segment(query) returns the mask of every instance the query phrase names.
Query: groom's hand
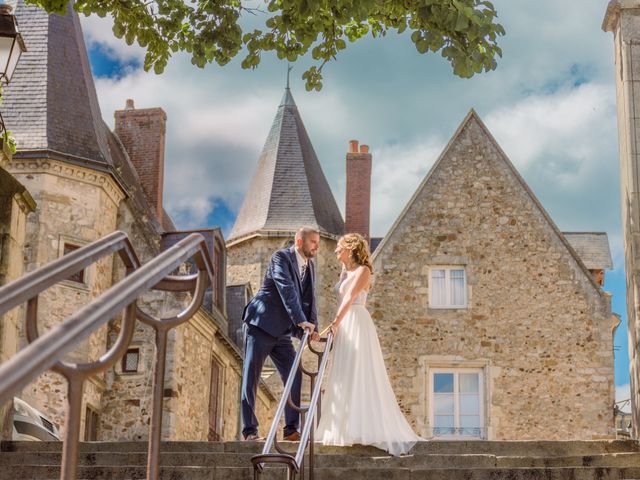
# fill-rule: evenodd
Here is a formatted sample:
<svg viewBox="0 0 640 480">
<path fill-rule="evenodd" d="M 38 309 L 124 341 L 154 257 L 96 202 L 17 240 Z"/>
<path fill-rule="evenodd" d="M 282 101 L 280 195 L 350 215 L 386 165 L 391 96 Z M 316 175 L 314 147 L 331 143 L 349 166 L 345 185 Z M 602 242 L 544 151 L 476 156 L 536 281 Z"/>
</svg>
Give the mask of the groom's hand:
<svg viewBox="0 0 640 480">
<path fill-rule="evenodd" d="M 298 327 L 302 328 L 305 331 L 311 333 L 309 334 L 313 334 L 315 330 L 315 326 L 313 323 L 307 322 L 302 322 L 298 324 Z"/>
</svg>

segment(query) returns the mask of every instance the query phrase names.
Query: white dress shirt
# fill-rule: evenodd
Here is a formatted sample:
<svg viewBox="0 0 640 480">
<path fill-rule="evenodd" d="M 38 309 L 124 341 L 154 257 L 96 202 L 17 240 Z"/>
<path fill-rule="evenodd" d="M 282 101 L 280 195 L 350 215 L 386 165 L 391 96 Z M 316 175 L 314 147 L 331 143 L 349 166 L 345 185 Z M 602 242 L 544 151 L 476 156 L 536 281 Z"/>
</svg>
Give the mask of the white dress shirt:
<svg viewBox="0 0 640 480">
<path fill-rule="evenodd" d="M 298 266 L 300 279 L 304 278 L 303 277 L 302 275 L 303 271 L 303 265 L 304 265 L 306 269 L 308 266 L 307 262 L 309 261 L 301 254 L 297 248 L 293 249 L 295 250 Z"/>
</svg>

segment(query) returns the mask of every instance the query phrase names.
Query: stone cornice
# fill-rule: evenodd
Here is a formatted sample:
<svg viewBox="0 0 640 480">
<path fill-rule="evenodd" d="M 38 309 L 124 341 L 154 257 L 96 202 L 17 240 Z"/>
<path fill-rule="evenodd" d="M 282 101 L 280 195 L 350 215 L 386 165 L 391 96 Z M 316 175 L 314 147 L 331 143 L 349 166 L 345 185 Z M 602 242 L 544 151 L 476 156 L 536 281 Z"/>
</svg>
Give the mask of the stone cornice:
<svg viewBox="0 0 640 480">
<path fill-rule="evenodd" d="M 24 214 L 28 214 L 34 212 L 35 212 L 37 206 L 35 201 L 31 195 L 26 189 L 22 193 L 16 194 L 15 199 L 19 207 Z"/>
<path fill-rule="evenodd" d="M 99 172 L 92 169 L 70 164 L 49 158 L 36 158 L 26 159 L 14 157 L 9 167 L 10 174 L 48 174 L 58 176 L 64 178 L 97 186 L 103 189 L 112 201 L 117 205 L 126 197 L 120 187 L 116 184 L 108 172 Z"/>
<path fill-rule="evenodd" d="M 613 32 L 617 28 L 621 11 L 631 9 L 640 9 L 640 0 L 611 0 L 608 4 L 601 28 L 606 32 Z"/>
</svg>

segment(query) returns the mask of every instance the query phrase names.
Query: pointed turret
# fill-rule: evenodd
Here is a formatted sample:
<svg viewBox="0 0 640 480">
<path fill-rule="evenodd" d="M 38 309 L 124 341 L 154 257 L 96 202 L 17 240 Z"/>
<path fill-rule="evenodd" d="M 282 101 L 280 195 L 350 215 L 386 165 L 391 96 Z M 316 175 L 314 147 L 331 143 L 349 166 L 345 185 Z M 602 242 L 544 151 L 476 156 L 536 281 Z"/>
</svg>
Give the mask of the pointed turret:
<svg viewBox="0 0 640 480">
<path fill-rule="evenodd" d="M 49 14 L 37 6 L 25 5 L 24 0 L 18 0 L 16 16 L 28 50 L 21 58 L 10 84 L 6 89 L 2 110 L 7 128 L 14 133 L 20 151 L 46 151 L 63 155 L 65 159 L 85 163 L 95 167 L 111 165 L 106 129 L 102 119 L 85 46 L 77 14 L 69 4 L 67 14 L 63 16 Z"/>
<path fill-rule="evenodd" d="M 156 230 L 161 229 L 161 224 L 172 230 L 172 223 L 160 206 L 151 205 L 144 193 L 140 176 L 119 139 L 103 121 L 78 15 L 69 2 L 65 16 L 49 14 L 40 7 L 25 4 L 24 0 L 18 0 L 15 14 L 27 48 L 18 64 L 10 84 L 5 89 L 1 110 L 8 130 L 12 131 L 19 149 L 14 158 L 47 158 L 94 169 L 111 175 L 140 215 L 154 214 L 150 222 Z"/>
<path fill-rule="evenodd" d="M 258 162 L 258 166 L 253 178 L 239 214 L 229 237 L 229 243 L 258 233 L 281 232 L 291 232 L 303 225 L 316 226 L 324 234 L 332 236 L 343 234 L 344 222 L 306 131 L 288 84 Z"/>
</svg>

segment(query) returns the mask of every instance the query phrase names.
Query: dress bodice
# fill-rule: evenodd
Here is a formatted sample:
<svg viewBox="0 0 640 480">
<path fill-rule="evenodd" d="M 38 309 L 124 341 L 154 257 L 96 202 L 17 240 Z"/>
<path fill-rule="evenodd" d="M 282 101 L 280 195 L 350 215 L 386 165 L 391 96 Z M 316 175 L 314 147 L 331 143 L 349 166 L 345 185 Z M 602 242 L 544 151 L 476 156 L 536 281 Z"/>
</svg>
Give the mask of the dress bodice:
<svg viewBox="0 0 640 480">
<path fill-rule="evenodd" d="M 340 280 L 336 286 L 341 300 L 342 300 L 355 280 L 356 277 L 355 272 L 358 270 L 356 269 L 352 271 L 347 271 L 345 276 Z M 352 304 L 355 305 L 365 305 L 367 297 L 368 291 L 367 289 L 363 289 L 357 296 L 354 300 Z M 358 267 L 361 268 L 368 268 L 366 267 Z"/>
</svg>

